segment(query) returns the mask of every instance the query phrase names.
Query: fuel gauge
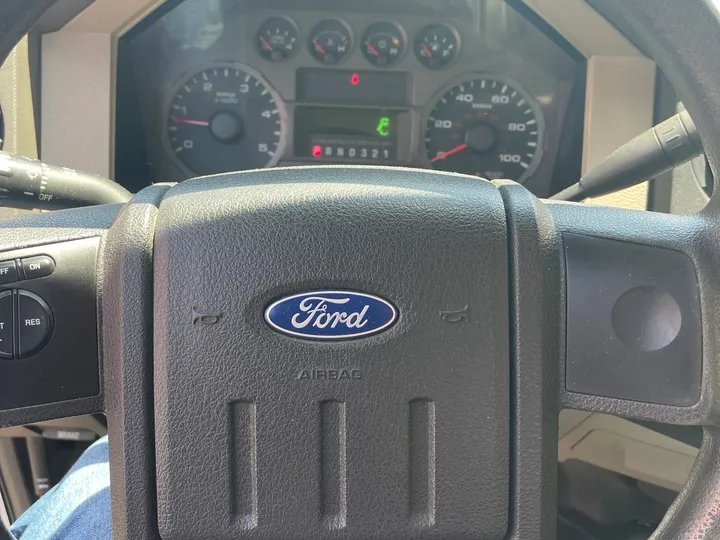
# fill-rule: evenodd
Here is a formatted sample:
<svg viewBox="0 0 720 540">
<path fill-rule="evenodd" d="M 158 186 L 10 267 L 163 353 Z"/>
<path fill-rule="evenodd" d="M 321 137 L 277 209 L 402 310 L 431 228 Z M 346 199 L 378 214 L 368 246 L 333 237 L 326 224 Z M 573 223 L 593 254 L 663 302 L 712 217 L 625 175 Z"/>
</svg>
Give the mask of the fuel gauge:
<svg viewBox="0 0 720 540">
<path fill-rule="evenodd" d="M 363 42 L 363 53 L 366 59 L 372 64 L 379 67 L 387 66 L 394 63 L 401 57 L 405 47 L 405 37 L 401 29 L 396 24 L 385 22 L 381 22 L 372 25 L 366 32 Z"/>
<path fill-rule="evenodd" d="M 440 69 L 448 65 L 456 58 L 459 48 L 459 40 L 458 36 L 454 30 L 446 25 L 438 24 L 425 27 L 416 37 L 414 46 L 417 59 L 428 68 L 433 69 Z"/>
<path fill-rule="evenodd" d="M 351 49 L 352 43 L 352 35 L 348 26 L 342 21 L 338 19 L 329 19 L 319 23 L 313 30 L 309 44 L 309 48 L 312 55 L 321 62 L 327 65 L 333 65 L 341 62 Z"/>
</svg>

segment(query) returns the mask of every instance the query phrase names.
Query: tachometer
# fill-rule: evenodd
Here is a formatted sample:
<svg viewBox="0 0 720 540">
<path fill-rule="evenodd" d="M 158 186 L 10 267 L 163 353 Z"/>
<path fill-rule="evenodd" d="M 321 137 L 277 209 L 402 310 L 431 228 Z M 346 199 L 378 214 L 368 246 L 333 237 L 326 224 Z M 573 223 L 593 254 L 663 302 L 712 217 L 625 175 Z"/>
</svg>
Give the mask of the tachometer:
<svg viewBox="0 0 720 540">
<path fill-rule="evenodd" d="M 282 103 L 278 95 L 261 76 L 245 66 L 229 65 L 209 68 L 181 82 L 171 101 L 167 122 L 169 150 L 192 175 L 204 175 L 272 166 L 277 163 L 282 153 L 285 141 L 285 115 Z"/>
<path fill-rule="evenodd" d="M 504 79 L 489 77 L 481 77 L 462 81 L 443 94 L 428 117 L 427 123 L 426 142 L 428 157 L 434 168 L 474 175 L 490 179 L 504 178 L 522 182 L 535 170 L 541 159 L 544 136 L 544 124 L 541 111 L 535 102 L 517 83 Z"/>
</svg>

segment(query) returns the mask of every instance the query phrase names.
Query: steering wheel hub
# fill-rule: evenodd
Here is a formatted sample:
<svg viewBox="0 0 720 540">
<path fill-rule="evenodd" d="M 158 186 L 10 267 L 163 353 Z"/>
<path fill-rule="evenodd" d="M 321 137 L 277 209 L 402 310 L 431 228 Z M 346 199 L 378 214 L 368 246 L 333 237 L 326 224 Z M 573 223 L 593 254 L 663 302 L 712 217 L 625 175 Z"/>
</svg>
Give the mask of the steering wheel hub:
<svg viewBox="0 0 720 540">
<path fill-rule="evenodd" d="M 468 178 L 382 169 L 280 169 L 179 184 L 167 193 L 160 207 L 155 234 L 155 354 L 157 385 L 164 390 L 156 396 L 156 431 L 166 451 L 158 452 L 158 510 L 162 536 L 167 538 L 236 537 L 254 529 L 261 538 L 321 537 L 339 529 L 349 537 L 413 538 L 426 529 L 449 536 L 461 529 L 474 538 L 502 539 L 508 529 L 509 425 L 508 255 L 504 204 L 496 187 Z M 183 511 L 205 497 L 229 502 L 206 508 L 203 517 Z M 223 315 L 213 324 L 193 324 L 192 309 Z M 355 337 L 348 341 L 328 341 L 328 337 Z"/>
</svg>

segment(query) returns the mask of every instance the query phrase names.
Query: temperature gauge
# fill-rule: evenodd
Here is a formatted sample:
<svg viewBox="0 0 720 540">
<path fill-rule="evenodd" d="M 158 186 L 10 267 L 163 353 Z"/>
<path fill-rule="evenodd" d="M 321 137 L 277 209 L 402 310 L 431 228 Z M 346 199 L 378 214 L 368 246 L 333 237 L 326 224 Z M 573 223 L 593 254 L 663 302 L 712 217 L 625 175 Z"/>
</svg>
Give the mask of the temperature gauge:
<svg viewBox="0 0 720 540">
<path fill-rule="evenodd" d="M 333 65 L 341 62 L 350 51 L 352 44 L 352 35 L 350 29 L 343 21 L 336 19 L 330 19 L 321 22 L 315 27 L 311 35 L 309 46 L 311 54 L 318 60 L 324 64 L 329 65 Z"/>
<path fill-rule="evenodd" d="M 459 48 L 459 38 L 455 31 L 449 27 L 444 25 L 432 25 L 423 29 L 416 38 L 414 47 L 416 56 L 422 64 L 431 69 L 439 69 L 448 65 L 456 58 Z"/>
<path fill-rule="evenodd" d="M 267 20 L 259 28 L 257 34 L 257 47 L 262 56 L 266 59 L 273 62 L 280 62 L 294 55 L 297 50 L 297 44 L 299 37 L 298 29 L 292 20 L 281 17 L 276 17 Z"/>
<path fill-rule="evenodd" d="M 387 66 L 394 63 L 401 57 L 405 47 L 405 38 L 403 33 L 397 25 L 385 22 L 373 24 L 367 31 L 363 43 L 363 53 L 366 59 L 372 64 L 379 67 Z"/>
</svg>

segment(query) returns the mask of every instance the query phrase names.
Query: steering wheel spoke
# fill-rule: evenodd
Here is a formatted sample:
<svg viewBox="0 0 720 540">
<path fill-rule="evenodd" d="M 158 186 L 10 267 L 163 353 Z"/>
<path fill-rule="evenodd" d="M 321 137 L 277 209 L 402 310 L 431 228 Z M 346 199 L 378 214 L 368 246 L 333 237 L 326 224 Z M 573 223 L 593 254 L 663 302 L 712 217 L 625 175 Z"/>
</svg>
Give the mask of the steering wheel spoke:
<svg viewBox="0 0 720 540">
<path fill-rule="evenodd" d="M 0 222 L 0 352 L 0 425 L 17 425 L 46 420 L 103 412 L 104 397 L 98 343 L 96 270 L 100 243 L 121 205 L 112 205 L 49 213 L 33 214 Z"/>
<path fill-rule="evenodd" d="M 713 359 L 718 336 L 712 313 L 707 309 L 714 300 L 709 291 L 718 286 L 712 225 L 702 216 L 677 216 L 574 204 L 548 204 L 564 253 L 564 345 L 560 373 L 560 400 L 563 407 L 616 414 L 628 417 L 669 423 L 707 425 L 714 419 L 711 398 L 716 377 Z"/>
</svg>

